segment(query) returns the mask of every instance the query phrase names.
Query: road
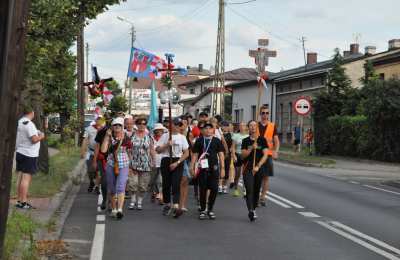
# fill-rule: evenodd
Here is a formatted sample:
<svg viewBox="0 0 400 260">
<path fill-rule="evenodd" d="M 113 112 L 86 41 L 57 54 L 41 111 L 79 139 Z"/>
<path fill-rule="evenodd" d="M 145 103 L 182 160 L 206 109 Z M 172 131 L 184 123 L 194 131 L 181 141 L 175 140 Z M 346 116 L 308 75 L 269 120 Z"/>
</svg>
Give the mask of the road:
<svg viewBox="0 0 400 260">
<path fill-rule="evenodd" d="M 189 213 L 178 219 L 162 216 L 160 206 L 146 203 L 143 211 L 125 211 L 126 217 L 120 221 L 104 216 L 104 212 L 98 212 L 97 207 L 98 198 L 92 194 L 86 194 L 84 184 L 73 205 L 63 231 L 62 237 L 70 246 L 74 259 L 181 259 L 317 259 L 389 259 L 400 260 L 400 190 L 383 187 L 376 184 L 340 180 L 314 173 L 302 168 L 278 164 L 276 168 L 276 176 L 272 179 L 270 199 L 266 207 L 258 209 L 258 221 L 251 223 L 248 219 L 244 200 L 227 195 L 218 196 L 215 209 L 217 220 L 198 220 L 196 207 L 191 200 Z"/>
</svg>

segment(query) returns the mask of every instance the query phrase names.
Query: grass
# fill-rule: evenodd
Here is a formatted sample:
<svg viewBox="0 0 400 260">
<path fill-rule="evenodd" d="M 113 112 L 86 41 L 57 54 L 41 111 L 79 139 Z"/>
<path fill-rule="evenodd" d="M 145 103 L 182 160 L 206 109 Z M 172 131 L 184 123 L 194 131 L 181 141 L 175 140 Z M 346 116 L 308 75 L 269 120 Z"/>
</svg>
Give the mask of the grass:
<svg viewBox="0 0 400 260">
<path fill-rule="evenodd" d="M 62 146 L 60 151 L 61 152 L 49 158 L 49 174 L 44 174 L 40 172 L 33 176 L 31 185 L 29 191 L 29 197 L 49 197 L 59 192 L 62 186 L 69 178 L 68 174 L 74 169 L 80 159 L 80 153 L 78 148 L 67 146 Z M 12 185 L 11 197 L 16 197 L 16 174 L 13 174 Z"/>
<path fill-rule="evenodd" d="M 330 159 L 325 157 L 313 155 L 309 155 L 308 150 L 307 148 L 303 147 L 302 146 L 302 151 L 299 153 L 294 153 L 293 150 L 292 146 L 283 145 L 280 149 L 279 158 L 280 158 L 287 161 L 300 163 L 305 164 L 309 164 L 324 167 L 332 167 L 336 164 L 335 160 Z"/>
<path fill-rule="evenodd" d="M 4 254 L 3 256 L 5 260 L 17 259 L 28 260 L 33 260 L 38 259 L 37 252 L 36 243 L 33 236 L 35 232 L 40 225 L 34 221 L 30 215 L 26 213 L 22 213 L 15 210 L 13 210 L 8 218 L 5 238 L 4 249 Z"/>
</svg>

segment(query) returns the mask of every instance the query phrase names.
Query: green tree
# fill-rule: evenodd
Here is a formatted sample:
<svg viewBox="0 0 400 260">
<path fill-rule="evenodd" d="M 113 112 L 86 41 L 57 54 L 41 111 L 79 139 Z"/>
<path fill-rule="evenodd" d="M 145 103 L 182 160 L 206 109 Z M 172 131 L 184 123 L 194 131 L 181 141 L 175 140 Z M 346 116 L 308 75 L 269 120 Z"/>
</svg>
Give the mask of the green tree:
<svg viewBox="0 0 400 260">
<path fill-rule="evenodd" d="M 122 96 L 115 96 L 111 101 L 109 104 L 108 109 L 109 110 L 111 111 L 112 116 L 114 116 L 119 112 L 124 112 L 128 110 L 128 106 L 126 98 Z"/>
<path fill-rule="evenodd" d="M 114 96 L 117 96 L 122 94 L 122 89 L 120 87 L 118 82 L 114 80 L 110 81 L 106 83 L 107 88 L 111 91 Z"/>
</svg>

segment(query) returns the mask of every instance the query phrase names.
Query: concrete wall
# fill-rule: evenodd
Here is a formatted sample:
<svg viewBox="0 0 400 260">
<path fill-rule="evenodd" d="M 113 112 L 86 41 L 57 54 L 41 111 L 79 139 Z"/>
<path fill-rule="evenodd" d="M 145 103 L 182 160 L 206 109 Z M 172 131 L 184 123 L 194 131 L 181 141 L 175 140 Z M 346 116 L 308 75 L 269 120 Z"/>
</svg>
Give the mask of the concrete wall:
<svg viewBox="0 0 400 260">
<path fill-rule="evenodd" d="M 363 87 L 362 86 L 362 82 L 361 84 L 360 80 L 363 76 L 364 77 L 365 74 L 364 69 L 364 65 L 366 61 L 365 59 L 361 59 L 363 60 L 359 60 L 349 63 L 343 65 L 343 68 L 345 68 L 345 72 L 352 82 L 352 87 L 359 88 Z"/>
<path fill-rule="evenodd" d="M 236 87 L 233 87 L 233 92 L 232 97 L 233 101 L 232 104 L 232 118 L 234 122 L 238 122 L 235 115 L 235 110 L 243 110 L 243 120 L 241 121 L 247 122 L 253 118 L 252 110 L 252 106 L 257 106 L 257 102 L 258 92 L 256 83 L 251 85 L 248 85 Z M 267 104 L 270 106 L 271 100 L 271 84 L 268 84 L 268 90 L 262 87 L 262 95 L 260 101 L 260 105 Z"/>
</svg>

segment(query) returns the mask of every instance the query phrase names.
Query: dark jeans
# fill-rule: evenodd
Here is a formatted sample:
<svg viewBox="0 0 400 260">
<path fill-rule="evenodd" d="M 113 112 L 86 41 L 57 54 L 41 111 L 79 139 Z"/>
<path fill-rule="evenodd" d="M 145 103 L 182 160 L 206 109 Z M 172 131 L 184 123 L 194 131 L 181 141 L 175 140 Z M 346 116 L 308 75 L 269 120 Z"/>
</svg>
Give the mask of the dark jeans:
<svg viewBox="0 0 400 260">
<path fill-rule="evenodd" d="M 207 199 L 207 190 L 211 190 L 208 199 L 208 211 L 212 211 L 217 195 L 218 191 L 219 173 L 218 171 L 212 171 L 208 170 L 206 171 L 201 171 L 198 177 L 199 186 L 200 192 L 200 201 L 201 211 L 205 211 L 206 207 Z"/>
<path fill-rule="evenodd" d="M 251 170 L 245 170 L 244 174 L 243 175 L 244 184 L 246 189 L 246 202 L 248 210 L 251 211 L 255 209 L 257 207 L 259 198 L 260 190 L 262 182 L 263 175 L 259 170 L 254 176 Z"/>
<path fill-rule="evenodd" d="M 171 194 L 172 196 L 172 200 L 174 204 L 178 204 L 180 199 L 180 186 L 183 170 L 183 163 L 180 163 L 174 171 L 170 171 L 169 167 L 171 163 L 169 157 L 166 157 L 161 160 L 161 165 L 162 185 L 163 199 L 166 204 L 171 203 Z M 172 164 L 180 159 L 179 158 L 172 158 Z M 172 189 L 172 194 L 170 193 Z"/>
<path fill-rule="evenodd" d="M 100 178 L 101 184 L 101 189 L 103 200 L 104 201 L 108 200 L 107 199 L 107 181 L 106 170 L 103 166 L 103 165 L 102 161 L 98 160 L 97 162 L 99 174 L 100 174 L 101 180 Z"/>
</svg>

